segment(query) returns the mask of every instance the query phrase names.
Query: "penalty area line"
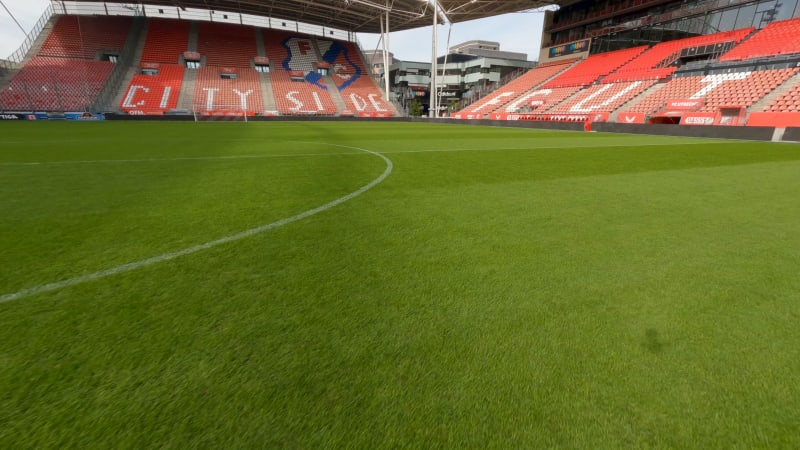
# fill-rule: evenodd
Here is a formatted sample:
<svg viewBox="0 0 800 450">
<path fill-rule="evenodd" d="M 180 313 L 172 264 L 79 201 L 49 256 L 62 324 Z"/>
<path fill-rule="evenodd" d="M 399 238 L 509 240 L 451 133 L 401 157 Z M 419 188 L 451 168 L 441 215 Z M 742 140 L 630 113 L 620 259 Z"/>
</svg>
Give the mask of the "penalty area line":
<svg viewBox="0 0 800 450">
<path fill-rule="evenodd" d="M 357 197 L 383 182 L 393 172 L 393 164 L 391 160 L 380 153 L 362 148 L 330 144 L 334 146 L 356 150 L 377 156 L 383 160 L 386 166 L 383 172 L 375 179 L 353 192 L 317 207 L 303 212 L 296 215 L 207 242 L 179 250 L 128 263 L 104 270 L 67 279 L 28 288 L 12 293 L 0 295 L 0 303 L 13 301 L 43 293 L 54 291 L 95 280 L 131 271 L 184 256 L 256 235 L 306 218 L 333 208 Z"/>
</svg>

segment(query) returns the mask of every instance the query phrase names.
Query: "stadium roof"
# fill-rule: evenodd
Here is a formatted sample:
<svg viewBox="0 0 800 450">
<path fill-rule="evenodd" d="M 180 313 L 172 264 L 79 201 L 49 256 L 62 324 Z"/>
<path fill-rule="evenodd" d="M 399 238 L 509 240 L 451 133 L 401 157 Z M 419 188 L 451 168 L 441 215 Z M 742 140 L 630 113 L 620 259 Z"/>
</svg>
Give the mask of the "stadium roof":
<svg viewBox="0 0 800 450">
<path fill-rule="evenodd" d="M 433 19 L 432 14 L 433 8 L 429 0 L 144 0 L 149 4 L 234 12 L 292 20 L 354 32 L 381 33 L 380 19 L 389 9 L 391 31 L 401 31 L 430 25 Z M 565 2 L 561 1 L 531 0 L 438 0 L 440 11 L 440 21 L 455 23 L 515 12 L 519 12 Z"/>
</svg>

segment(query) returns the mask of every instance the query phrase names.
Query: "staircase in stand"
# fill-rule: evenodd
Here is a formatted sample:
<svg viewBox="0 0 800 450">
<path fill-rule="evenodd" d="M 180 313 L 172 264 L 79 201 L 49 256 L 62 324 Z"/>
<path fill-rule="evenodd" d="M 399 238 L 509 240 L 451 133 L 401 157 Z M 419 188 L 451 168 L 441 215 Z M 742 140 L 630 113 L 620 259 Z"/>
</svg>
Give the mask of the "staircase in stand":
<svg viewBox="0 0 800 450">
<path fill-rule="evenodd" d="M 147 19 L 140 17 L 134 17 L 124 46 L 119 55 L 116 63 L 103 88 L 93 106 L 95 110 L 104 111 L 118 110 L 119 103 L 122 99 L 127 84 L 123 84 L 124 80 L 131 80 L 127 77 L 133 67 L 138 65 L 144 45 L 146 35 L 147 23 Z M 118 97 L 119 101 L 115 102 Z"/>
<path fill-rule="evenodd" d="M 182 80 L 181 89 L 178 100 L 177 109 L 191 111 L 193 110 L 193 100 L 197 76 L 197 70 L 191 69 L 186 69 Z"/>
<path fill-rule="evenodd" d="M 668 83 L 662 82 L 654 85 L 647 89 L 643 92 L 618 108 L 609 116 L 609 122 L 616 122 L 620 113 L 627 111 L 631 107 L 636 104 L 643 99 L 647 97 L 664 87 Z"/>
<path fill-rule="evenodd" d="M 341 95 L 341 93 L 338 89 L 335 83 L 330 76 L 325 76 L 323 79 L 333 101 L 338 111 L 340 111 L 348 109 Z"/>
<path fill-rule="evenodd" d="M 134 76 L 138 73 L 145 44 L 149 23 L 143 23 L 140 30 L 136 31 L 136 21 L 131 28 L 130 37 L 136 37 L 136 33 L 139 33 L 138 40 L 129 66 L 117 90 L 117 94 L 110 105 L 105 105 L 104 110 L 114 110 L 119 109 L 127 88 L 130 84 Z"/>
<path fill-rule="evenodd" d="M 198 22 L 192 22 L 190 26 L 189 34 L 189 38 L 187 47 L 187 51 L 196 52 L 198 48 L 198 41 L 199 37 L 198 28 Z"/>
<path fill-rule="evenodd" d="M 762 111 L 776 99 L 780 97 L 787 92 L 800 81 L 800 71 L 787 80 L 781 85 L 765 96 L 756 102 L 748 108 L 749 112 Z"/>
<path fill-rule="evenodd" d="M 269 73 L 259 73 L 259 78 L 261 89 L 262 97 L 264 104 L 264 111 L 277 111 L 277 106 L 276 104 L 271 81 Z"/>
</svg>

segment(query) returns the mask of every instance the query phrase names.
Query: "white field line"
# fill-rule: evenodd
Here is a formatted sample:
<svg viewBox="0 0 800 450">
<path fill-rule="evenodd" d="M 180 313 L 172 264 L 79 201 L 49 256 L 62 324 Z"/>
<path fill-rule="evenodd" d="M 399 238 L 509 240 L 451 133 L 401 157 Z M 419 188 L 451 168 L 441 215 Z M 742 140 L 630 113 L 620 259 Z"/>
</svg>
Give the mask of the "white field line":
<svg viewBox="0 0 800 450">
<path fill-rule="evenodd" d="M 231 155 L 191 157 L 159 158 L 123 159 L 74 160 L 30 162 L 8 162 L 0 163 L 0 166 L 27 166 L 50 165 L 71 165 L 84 164 L 127 163 L 163 162 L 180 161 L 201 161 L 253 159 L 280 158 L 326 156 L 349 155 L 365 155 L 361 152 L 348 152 L 344 153 L 309 153 L 287 154 L 271 154 L 259 155 L 255 154 L 243 155 Z"/>
<path fill-rule="evenodd" d="M 462 152 L 473 151 L 478 152 L 482 151 L 486 152 L 503 151 L 532 150 L 530 151 L 541 150 L 563 149 L 565 150 L 587 148 L 609 148 L 613 147 L 624 148 L 652 147 L 663 146 L 690 145 L 698 145 L 702 144 L 709 145 L 706 143 L 697 142 L 695 143 L 683 143 L 679 144 L 673 143 L 651 144 L 619 145 L 615 144 L 605 145 L 579 145 L 557 146 L 528 147 L 514 148 L 510 148 L 488 149 L 484 148 L 464 149 L 431 149 L 411 150 L 389 151 L 381 151 L 382 154 L 422 153 L 449 152 Z"/>
<path fill-rule="evenodd" d="M 207 156 L 197 157 L 155 158 L 129 159 L 111 159 L 59 161 L 0 162 L 0 167 L 9 166 L 13 167 L 26 166 L 68 165 L 87 164 L 141 163 L 156 162 L 203 161 L 230 160 L 306 157 L 327 156 L 364 155 L 364 152 L 337 152 L 335 153 L 309 153 L 287 154 L 263 154 Z M 383 154 L 424 153 L 459 152 L 490 152 L 530 150 L 528 151 L 543 150 L 585 148 L 624 148 L 687 145 L 708 145 L 708 142 L 691 142 L 678 144 L 672 143 L 639 144 L 631 145 L 598 145 L 564 146 L 520 147 L 492 148 L 427 149 L 386 151 L 379 152 Z M 341 146 L 345 148 L 355 148 L 353 147 Z"/>
<path fill-rule="evenodd" d="M 236 241 L 286 225 L 328 210 L 357 197 L 384 181 L 391 173 L 393 169 L 392 161 L 380 153 L 361 148 L 339 145 L 334 146 L 356 150 L 380 157 L 386 164 L 385 170 L 375 179 L 353 192 L 325 204 L 290 217 L 201 244 L 196 245 L 180 250 L 125 264 L 104 270 L 59 281 L 23 289 L 13 293 L 5 294 L 0 296 L 0 303 L 16 300 L 47 292 L 53 291 L 83 283 L 127 272 L 187 255 L 228 243 Z"/>
</svg>

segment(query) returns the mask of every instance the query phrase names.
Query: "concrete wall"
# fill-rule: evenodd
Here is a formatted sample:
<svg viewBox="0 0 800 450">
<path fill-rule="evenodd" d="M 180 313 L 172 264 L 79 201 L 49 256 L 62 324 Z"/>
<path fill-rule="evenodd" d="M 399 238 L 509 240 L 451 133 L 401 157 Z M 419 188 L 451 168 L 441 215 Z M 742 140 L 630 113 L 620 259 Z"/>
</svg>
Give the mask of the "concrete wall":
<svg viewBox="0 0 800 450">
<path fill-rule="evenodd" d="M 783 136 L 783 140 L 785 141 L 800 142 L 800 128 L 786 128 L 786 129 Z"/>
<path fill-rule="evenodd" d="M 697 126 L 654 124 L 628 124 L 606 123 L 596 123 L 591 127 L 595 131 L 602 132 L 636 134 L 664 136 L 672 136 L 748 140 L 769 141 L 773 138 L 774 127 L 743 127 L 721 126 Z"/>
<path fill-rule="evenodd" d="M 772 140 L 775 130 L 771 127 L 694 126 L 642 124 L 593 123 L 592 130 L 598 132 L 667 136 L 764 141 Z M 584 124 L 580 122 L 514 121 L 476 120 L 409 118 L 400 117 L 376 119 L 365 119 L 354 117 L 281 116 L 275 117 L 248 117 L 248 121 L 272 121 L 276 122 L 297 121 L 310 121 L 345 122 L 366 121 L 428 123 L 468 126 L 483 126 L 584 132 Z M 194 120 L 192 115 L 138 116 L 107 114 L 106 120 L 121 120 L 142 121 L 146 120 L 189 121 Z M 784 141 L 800 142 L 800 128 L 787 128 L 783 136 Z"/>
</svg>

